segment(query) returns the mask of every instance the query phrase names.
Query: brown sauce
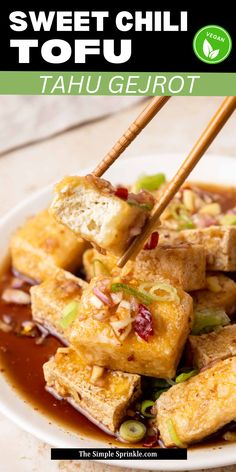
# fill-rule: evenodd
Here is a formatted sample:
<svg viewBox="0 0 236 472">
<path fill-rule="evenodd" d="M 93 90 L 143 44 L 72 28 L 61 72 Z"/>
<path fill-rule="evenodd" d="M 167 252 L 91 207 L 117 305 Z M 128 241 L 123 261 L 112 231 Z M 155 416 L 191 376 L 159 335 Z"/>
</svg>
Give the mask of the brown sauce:
<svg viewBox="0 0 236 472">
<path fill-rule="evenodd" d="M 45 390 L 45 384 L 42 367 L 45 362 L 55 353 L 58 347 L 62 345 L 59 340 L 49 335 L 41 345 L 36 345 L 36 338 L 17 335 L 13 332 L 6 333 L 0 330 L 0 371 L 6 375 L 9 382 L 34 409 L 47 416 L 49 422 L 54 422 L 67 429 L 82 435 L 116 445 L 120 445 L 120 443 L 102 431 L 71 406 L 64 400 L 57 400 Z M 10 315 L 14 321 L 16 330 L 24 320 L 31 320 L 31 311 L 30 306 L 18 305 L 6 303 L 1 299 L 1 294 L 6 287 L 9 287 L 12 276 L 9 266 L 0 277 L 0 320 L 6 315 Z M 225 211 L 236 206 L 236 188 L 231 188 L 212 185 L 197 184 L 201 188 L 219 195 L 220 201 Z M 192 446 L 194 449 L 199 448 L 212 446 L 219 447 L 226 443 L 222 438 L 222 431 L 216 434 L 202 443 Z M 29 291 L 30 285 L 26 283 L 23 287 L 25 291 Z M 234 423 L 231 427 L 235 428 Z"/>
</svg>

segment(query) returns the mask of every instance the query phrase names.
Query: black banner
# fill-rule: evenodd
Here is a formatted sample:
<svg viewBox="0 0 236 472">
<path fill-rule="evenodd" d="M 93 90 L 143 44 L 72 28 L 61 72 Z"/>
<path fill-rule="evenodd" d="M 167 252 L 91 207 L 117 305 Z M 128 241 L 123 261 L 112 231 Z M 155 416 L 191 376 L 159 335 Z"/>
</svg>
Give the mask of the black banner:
<svg viewBox="0 0 236 472">
<path fill-rule="evenodd" d="M 236 51 L 235 47 L 236 26 L 232 3 L 225 0 L 222 4 L 215 2 L 178 2 L 178 9 L 175 2 L 163 1 L 145 1 L 142 10 L 132 7 L 132 2 L 111 3 L 99 2 L 99 10 L 95 1 L 82 1 L 76 4 L 67 1 L 64 7 L 59 10 L 57 2 L 50 2 L 50 9 L 40 2 L 40 9 L 35 9 L 33 3 L 25 2 L 11 3 L 8 7 L 1 6 L 0 24 L 1 30 L 1 70 L 47 71 L 124 71 L 155 72 L 159 71 L 198 72 L 236 72 Z M 209 49 L 210 59 L 209 63 L 203 61 L 194 53 L 193 42 L 194 37 L 201 28 L 208 25 L 218 25 L 226 30 L 231 38 L 233 47 L 229 55 L 219 63 L 216 57 L 218 48 L 216 45 Z"/>
<path fill-rule="evenodd" d="M 90 448 L 51 448 L 51 460 L 187 460 L 187 449 L 167 448 L 100 448 L 96 449 Z"/>
</svg>

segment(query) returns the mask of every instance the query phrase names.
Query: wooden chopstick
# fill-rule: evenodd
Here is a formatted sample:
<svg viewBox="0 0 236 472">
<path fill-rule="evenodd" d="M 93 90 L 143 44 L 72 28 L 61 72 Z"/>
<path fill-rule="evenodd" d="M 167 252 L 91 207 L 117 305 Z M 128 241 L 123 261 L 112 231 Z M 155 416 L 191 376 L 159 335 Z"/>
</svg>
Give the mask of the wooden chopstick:
<svg viewBox="0 0 236 472">
<path fill-rule="evenodd" d="M 170 98 L 166 96 L 159 97 L 154 97 L 148 104 L 141 113 L 136 119 L 129 127 L 106 155 L 103 159 L 94 170 L 93 174 L 98 177 L 101 177 L 114 162 L 128 146 L 136 137 L 146 126 L 152 119 L 161 109 Z"/>
<path fill-rule="evenodd" d="M 182 164 L 178 171 L 169 183 L 166 190 L 157 204 L 152 215 L 146 224 L 141 234 L 135 238 L 118 262 L 118 267 L 123 267 L 129 259 L 136 256 L 138 252 L 142 249 L 146 240 L 148 239 L 152 232 L 157 226 L 161 215 L 191 172 L 194 168 L 219 132 L 223 127 L 235 109 L 236 107 L 236 97 L 226 97 L 210 121 L 200 137 L 193 147 L 185 161 Z"/>
</svg>

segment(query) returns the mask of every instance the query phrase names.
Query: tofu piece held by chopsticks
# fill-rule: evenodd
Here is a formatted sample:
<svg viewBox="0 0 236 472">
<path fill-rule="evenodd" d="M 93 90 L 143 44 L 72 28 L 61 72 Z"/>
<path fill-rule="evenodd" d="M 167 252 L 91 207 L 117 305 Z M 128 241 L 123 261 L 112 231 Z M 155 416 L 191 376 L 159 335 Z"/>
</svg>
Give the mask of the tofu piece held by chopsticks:
<svg viewBox="0 0 236 472">
<path fill-rule="evenodd" d="M 54 218 L 50 216 L 48 210 L 44 210 L 33 217 L 27 220 L 25 224 L 16 231 L 11 240 L 10 247 L 12 262 L 14 269 L 26 276 L 38 282 L 40 282 L 53 275 L 58 268 L 72 271 L 78 268 L 81 264 L 83 253 L 88 246 L 86 242 L 74 235 L 75 234 L 63 225 L 56 222 Z"/>
<path fill-rule="evenodd" d="M 93 279 L 83 292 L 80 305 L 80 311 L 71 328 L 69 339 L 72 346 L 79 350 L 88 364 L 95 364 L 117 370 L 144 375 L 165 378 L 171 378 L 175 375 L 177 366 L 183 350 L 184 345 L 191 328 L 192 316 L 192 298 L 180 289 L 172 286 L 166 281 L 159 281 L 143 283 L 134 279 L 126 282 L 122 279 L 116 279 L 102 276 Z"/>
<path fill-rule="evenodd" d="M 212 226 L 204 229 L 189 229 L 180 231 L 178 237 L 179 238 L 192 244 L 199 244 L 203 245 L 206 251 L 207 263 L 207 269 L 215 271 L 236 271 L 236 226 Z"/>
<path fill-rule="evenodd" d="M 214 273 L 207 274 L 206 280 L 207 288 L 202 290 L 196 291 L 191 294 L 193 298 L 194 304 L 194 308 L 199 310 L 209 308 L 215 308 L 219 309 L 221 308 L 230 316 L 234 315 L 236 308 L 236 283 L 224 274 Z"/>
<path fill-rule="evenodd" d="M 142 191 L 139 195 L 129 194 L 125 188 L 123 192 L 115 189 L 108 181 L 90 175 L 83 177 L 65 177 L 55 188 L 56 195 L 51 206 L 51 212 L 59 223 L 62 223 L 79 236 L 99 247 L 104 251 L 110 252 L 118 256 L 122 254 L 133 237 L 141 232 L 147 218 L 154 204 L 154 199 L 151 194 Z"/>
<path fill-rule="evenodd" d="M 141 379 L 139 375 L 107 370 L 96 366 L 87 366 L 80 355 L 70 348 L 59 348 L 54 357 L 44 364 L 43 368 L 47 391 L 66 400 L 91 420 L 107 431 L 114 434 L 118 429 L 123 419 L 130 404 L 140 396 L 141 392 Z"/>
<path fill-rule="evenodd" d="M 90 280 L 96 274 L 96 270 L 99 270 L 99 261 L 101 261 L 100 269 L 103 265 L 113 277 L 120 273 L 128 277 L 137 278 L 142 276 L 143 280 L 150 281 L 154 281 L 158 278 L 162 278 L 167 280 L 186 291 L 198 290 L 206 287 L 206 258 L 203 246 L 197 245 L 189 245 L 185 244 L 163 245 L 158 245 L 155 249 L 149 250 L 141 250 L 134 261 L 129 261 L 121 271 L 117 266 L 117 260 L 114 256 L 108 255 L 102 255 L 93 249 L 89 249 L 84 253 L 83 262 L 86 274 L 87 280 Z"/>
<path fill-rule="evenodd" d="M 162 394 L 156 402 L 156 425 L 160 432 L 161 438 L 166 447 L 177 445 L 187 445 L 195 442 L 199 442 L 236 418 L 236 356 L 231 358 L 221 361 L 212 367 L 182 383 L 173 386 L 166 392 Z"/>
<path fill-rule="evenodd" d="M 189 340 L 193 359 L 194 366 L 200 370 L 201 369 L 211 365 L 216 362 L 236 355 L 236 325 L 230 325 L 220 328 L 215 331 L 197 336 L 189 336 Z"/>
<path fill-rule="evenodd" d="M 58 270 L 53 277 L 48 279 L 39 285 L 35 285 L 30 289 L 32 308 L 32 316 L 35 321 L 41 324 L 53 334 L 61 338 L 63 341 L 68 343 L 68 334 L 70 331 L 73 317 L 77 317 L 78 307 L 83 291 L 87 285 L 85 281 L 75 276 L 68 272 L 62 270 Z"/>
</svg>

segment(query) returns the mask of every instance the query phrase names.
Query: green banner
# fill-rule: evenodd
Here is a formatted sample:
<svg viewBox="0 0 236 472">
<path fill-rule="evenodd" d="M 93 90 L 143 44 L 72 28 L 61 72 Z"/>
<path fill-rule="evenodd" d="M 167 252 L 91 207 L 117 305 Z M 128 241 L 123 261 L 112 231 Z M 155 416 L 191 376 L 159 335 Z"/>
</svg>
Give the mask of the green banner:
<svg viewBox="0 0 236 472">
<path fill-rule="evenodd" d="M 198 96 L 227 96 L 236 95 L 236 73 L 183 73 L 173 72 L 174 73 L 137 72 L 37 72 L 2 71 L 0 74 L 0 94 L 45 95 L 137 95 L 141 96 L 170 95 L 188 96 L 189 95 Z"/>
</svg>

